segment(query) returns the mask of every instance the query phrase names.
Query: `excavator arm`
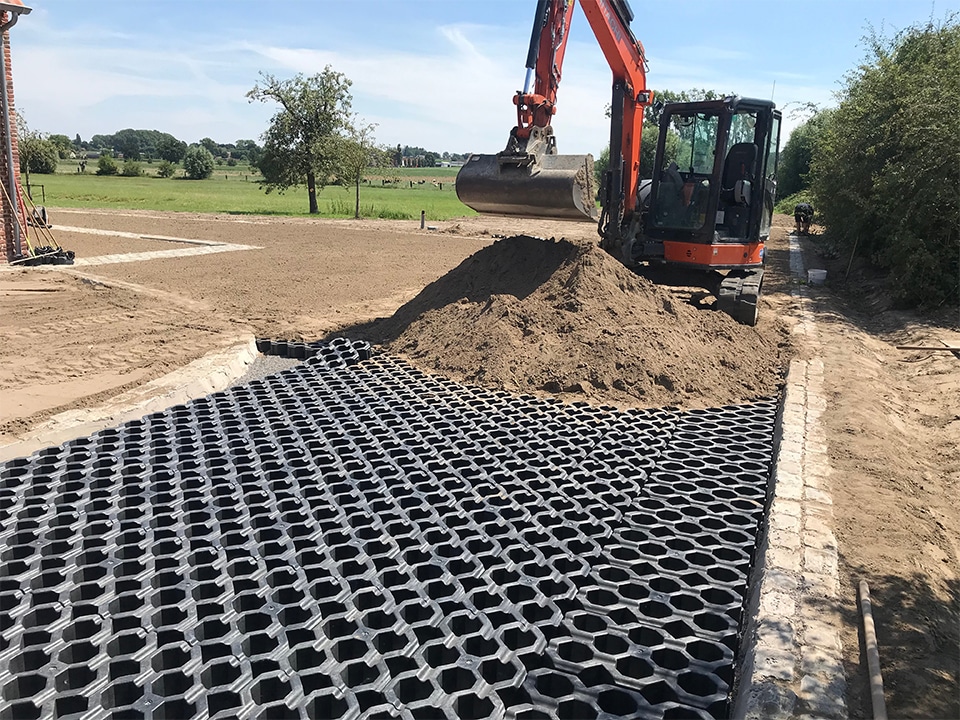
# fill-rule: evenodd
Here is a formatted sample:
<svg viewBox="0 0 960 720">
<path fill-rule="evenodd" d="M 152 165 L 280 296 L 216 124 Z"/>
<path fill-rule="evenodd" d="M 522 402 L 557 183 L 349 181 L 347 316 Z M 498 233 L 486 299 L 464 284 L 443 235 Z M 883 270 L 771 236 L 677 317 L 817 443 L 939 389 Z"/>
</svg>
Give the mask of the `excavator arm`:
<svg viewBox="0 0 960 720">
<path fill-rule="evenodd" d="M 605 212 L 620 217 L 610 217 L 610 221 L 621 222 L 624 214 L 631 214 L 637 205 L 642 127 L 645 107 L 651 104 L 654 95 L 646 86 L 647 64 L 642 44 L 635 37 L 630 28 L 634 14 L 625 0 L 580 0 L 581 6 L 613 74 L 613 93 L 611 107 L 610 167 L 605 183 L 603 204 Z"/>
<path fill-rule="evenodd" d="M 523 91 L 516 92 L 517 121 L 504 150 L 496 155 L 472 155 L 457 177 L 457 193 L 463 202 L 481 213 L 596 220 L 596 207 L 592 156 L 558 155 L 552 125 L 574 4 L 573 0 L 538 0 L 526 63 L 527 73 Z M 653 100 L 646 86 L 646 62 L 642 46 L 628 27 L 634 15 L 625 0 L 578 0 L 613 72 L 613 93 L 611 133 L 611 167 L 606 178 L 604 205 L 606 222 L 620 222 L 634 210 L 638 179 L 643 108 Z"/>
<path fill-rule="evenodd" d="M 523 89 L 514 96 L 518 119 L 515 134 L 519 139 L 528 139 L 534 127 L 544 128 L 550 125 L 552 117 L 556 110 L 556 97 L 559 86 L 569 29 L 574 7 L 573 1 L 557 2 L 549 0 L 538 0 L 537 8 L 526 63 L 527 73 Z"/>
</svg>

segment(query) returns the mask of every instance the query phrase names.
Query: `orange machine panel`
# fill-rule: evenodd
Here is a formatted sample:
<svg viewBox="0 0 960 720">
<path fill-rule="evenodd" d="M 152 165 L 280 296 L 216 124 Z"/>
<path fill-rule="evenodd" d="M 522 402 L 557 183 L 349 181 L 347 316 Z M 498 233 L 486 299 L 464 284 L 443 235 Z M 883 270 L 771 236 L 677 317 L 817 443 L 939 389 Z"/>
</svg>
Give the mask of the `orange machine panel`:
<svg viewBox="0 0 960 720">
<path fill-rule="evenodd" d="M 707 267 L 727 268 L 731 267 L 758 266 L 763 263 L 764 243 L 732 244 L 714 244 L 692 243 L 673 241 L 664 241 L 664 259 L 668 262 Z"/>
</svg>

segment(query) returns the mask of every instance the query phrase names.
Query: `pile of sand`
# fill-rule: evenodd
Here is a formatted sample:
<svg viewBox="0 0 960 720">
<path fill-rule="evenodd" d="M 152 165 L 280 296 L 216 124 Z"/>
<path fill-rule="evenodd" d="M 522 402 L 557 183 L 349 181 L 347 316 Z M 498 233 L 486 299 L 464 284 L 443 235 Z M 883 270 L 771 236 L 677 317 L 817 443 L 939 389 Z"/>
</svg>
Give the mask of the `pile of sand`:
<svg viewBox="0 0 960 720">
<path fill-rule="evenodd" d="M 775 394 L 783 378 L 779 334 L 743 326 L 721 312 L 695 308 L 674 291 L 636 275 L 594 245 L 519 236 L 501 240 L 477 252 L 387 318 L 371 327 L 373 340 L 425 370 L 470 383 L 522 392 L 546 392 L 574 399 L 628 406 L 701 406 L 737 403 Z"/>
</svg>

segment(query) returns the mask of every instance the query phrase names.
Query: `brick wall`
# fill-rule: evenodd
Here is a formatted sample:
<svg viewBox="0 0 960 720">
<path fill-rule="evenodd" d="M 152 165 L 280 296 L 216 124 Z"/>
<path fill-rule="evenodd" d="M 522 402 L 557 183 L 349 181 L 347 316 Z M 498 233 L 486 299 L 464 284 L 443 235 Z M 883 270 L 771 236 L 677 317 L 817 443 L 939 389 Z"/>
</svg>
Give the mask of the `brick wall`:
<svg viewBox="0 0 960 720">
<path fill-rule="evenodd" d="M 13 147 L 14 167 L 16 180 L 18 187 L 20 181 L 18 144 L 17 139 L 16 116 L 14 108 L 14 99 L 13 80 L 9 36 L 9 32 L 3 32 L 2 41 L 6 72 L 5 82 L 9 101 L 11 132 Z M 0 197 L 2 209 L 2 222 L 4 238 L 3 245 L 3 251 L 0 255 L 0 264 L 5 264 L 15 258 L 16 252 L 14 241 L 14 226 L 15 220 L 6 197 Z M 8 195 L 16 200 L 18 195 L 10 192 L 6 150 L 6 129 L 3 125 L 0 115 L 0 181 L 7 190 Z M 1 13 L 0 18 L 0 23 L 5 22 L 9 19 L 8 13 Z M 26 254 L 27 250 L 25 241 L 21 237 L 21 252 Z"/>
</svg>

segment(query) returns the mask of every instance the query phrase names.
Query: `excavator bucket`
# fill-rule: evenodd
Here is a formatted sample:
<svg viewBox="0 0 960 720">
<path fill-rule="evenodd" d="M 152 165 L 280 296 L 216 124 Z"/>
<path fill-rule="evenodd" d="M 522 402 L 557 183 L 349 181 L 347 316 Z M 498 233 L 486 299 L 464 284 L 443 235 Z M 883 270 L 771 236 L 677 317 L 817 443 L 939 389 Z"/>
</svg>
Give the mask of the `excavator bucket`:
<svg viewBox="0 0 960 720">
<path fill-rule="evenodd" d="M 495 155 L 472 155 L 457 174 L 456 187 L 459 200 L 479 213 L 512 216 L 582 220 L 596 220 L 597 214 L 592 155 L 541 155 L 536 161 L 528 163 L 518 162 L 515 156 Z"/>
</svg>

